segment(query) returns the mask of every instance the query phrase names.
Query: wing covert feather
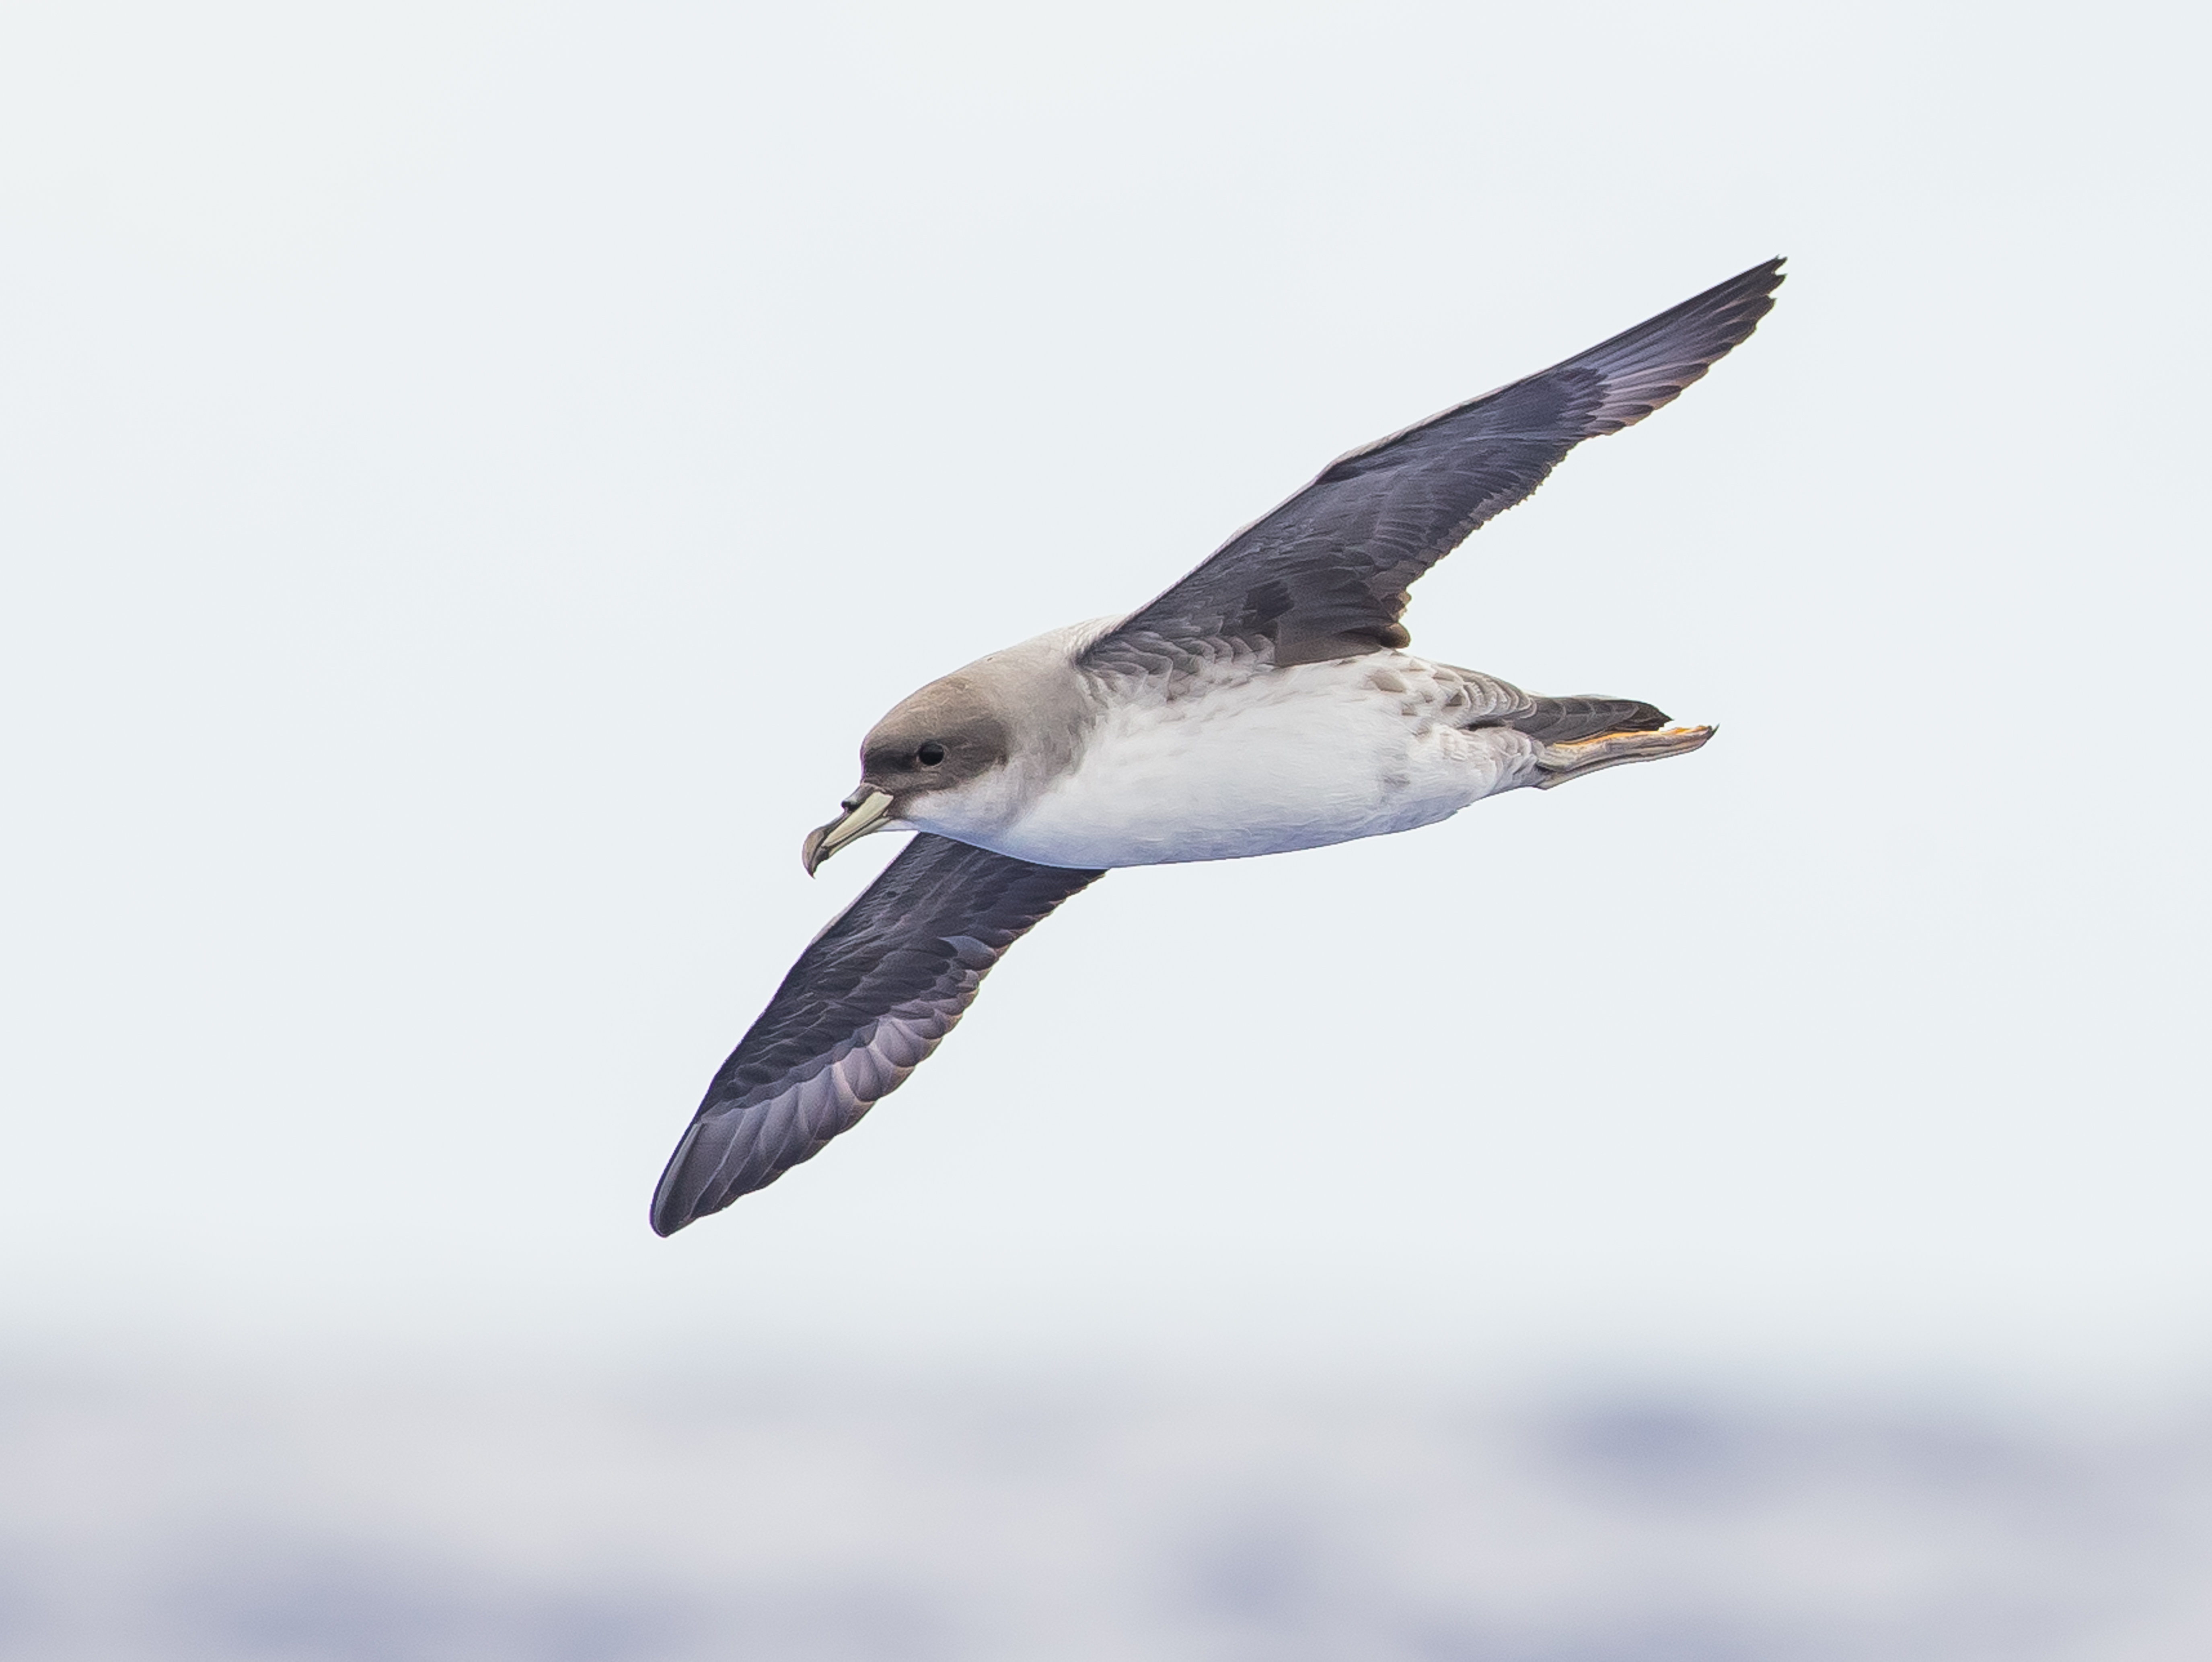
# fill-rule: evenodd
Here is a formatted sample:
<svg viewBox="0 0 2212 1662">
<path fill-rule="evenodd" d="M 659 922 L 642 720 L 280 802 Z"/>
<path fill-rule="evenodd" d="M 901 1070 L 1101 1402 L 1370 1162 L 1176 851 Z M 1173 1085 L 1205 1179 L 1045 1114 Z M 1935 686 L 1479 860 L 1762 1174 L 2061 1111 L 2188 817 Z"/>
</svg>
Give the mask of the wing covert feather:
<svg viewBox="0 0 2212 1662">
<path fill-rule="evenodd" d="M 1039 866 L 923 832 L 807 948 L 714 1079 L 656 1189 L 650 1221 L 664 1237 L 770 1182 L 850 1128 L 927 1056 L 967 1009 L 986 974 L 1020 935 L 1103 873 Z"/>
</svg>

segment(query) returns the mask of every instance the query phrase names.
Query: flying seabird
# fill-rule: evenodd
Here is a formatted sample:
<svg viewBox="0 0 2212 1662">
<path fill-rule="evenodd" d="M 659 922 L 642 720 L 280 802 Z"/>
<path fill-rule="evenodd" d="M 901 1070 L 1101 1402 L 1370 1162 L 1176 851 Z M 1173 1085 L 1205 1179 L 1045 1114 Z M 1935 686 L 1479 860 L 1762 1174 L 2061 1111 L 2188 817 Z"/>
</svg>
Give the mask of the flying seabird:
<svg viewBox="0 0 2212 1662">
<path fill-rule="evenodd" d="M 650 1221 L 665 1236 L 809 1160 L 907 1078 L 960 1019 L 988 971 L 1025 931 L 1110 868 L 1244 857 L 1316 847 L 1431 825 L 1486 796 L 1698 749 L 1714 729 L 1675 727 L 1653 705 L 1624 697 L 1534 696 L 1489 675 L 1413 657 L 1401 618 L 1413 582 L 1486 521 L 1529 496 L 1577 441 L 1625 429 L 1669 401 L 1753 332 L 1783 278 L 1780 259 L 1760 265 L 1572 358 L 1346 454 L 1158 598 L 1131 614 L 1053 630 L 935 680 L 894 707 L 863 740 L 860 785 L 801 849 L 806 872 L 860 836 L 890 829 L 917 833 L 879 877 L 811 943 L 713 1081 L 656 1189 Z"/>
</svg>

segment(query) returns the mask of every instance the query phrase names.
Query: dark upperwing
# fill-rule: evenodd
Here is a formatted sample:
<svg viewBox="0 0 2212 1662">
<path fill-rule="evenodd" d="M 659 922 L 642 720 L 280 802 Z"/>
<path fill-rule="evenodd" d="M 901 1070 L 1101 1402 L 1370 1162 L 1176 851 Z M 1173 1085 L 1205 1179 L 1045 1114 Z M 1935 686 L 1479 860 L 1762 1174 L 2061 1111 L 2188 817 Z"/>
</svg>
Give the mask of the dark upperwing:
<svg viewBox="0 0 2212 1662">
<path fill-rule="evenodd" d="M 1090 647 L 1085 661 L 1097 668 L 1159 669 L 1193 654 L 1208 658 L 1240 647 L 1282 666 L 1408 645 L 1401 619 L 1410 585 L 1485 521 L 1528 496 L 1578 441 L 1627 427 L 1669 401 L 1747 336 L 1772 305 L 1783 261 L 1765 262 L 1568 360 L 1342 456 L 1304 489 L 1234 537 L 1200 567 Z"/>
</svg>

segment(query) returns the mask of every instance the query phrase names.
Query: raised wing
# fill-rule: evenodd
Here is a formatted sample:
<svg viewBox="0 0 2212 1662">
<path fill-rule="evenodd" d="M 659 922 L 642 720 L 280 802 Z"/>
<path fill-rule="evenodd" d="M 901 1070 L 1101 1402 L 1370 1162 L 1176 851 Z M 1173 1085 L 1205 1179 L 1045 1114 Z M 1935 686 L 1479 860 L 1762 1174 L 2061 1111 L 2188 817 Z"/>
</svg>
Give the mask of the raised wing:
<svg viewBox="0 0 2212 1662">
<path fill-rule="evenodd" d="M 1341 457 L 1303 490 L 1236 536 L 1195 570 L 1092 645 L 1085 657 L 1095 667 L 1154 669 L 1242 649 L 1286 665 L 1408 644 L 1401 620 L 1411 584 L 1485 521 L 1527 497 L 1580 440 L 1621 429 L 1669 401 L 1753 332 L 1783 278 L 1779 259 L 1759 265 L 1572 358 Z"/>
<path fill-rule="evenodd" d="M 663 1237 L 768 1184 L 814 1154 L 905 1080 L 961 1018 L 988 971 L 1015 941 L 1101 872 L 1042 867 L 927 833 L 918 835 L 872 884 L 811 944 L 715 1078 L 662 1177 L 653 1202 L 651 1225 Z"/>
</svg>

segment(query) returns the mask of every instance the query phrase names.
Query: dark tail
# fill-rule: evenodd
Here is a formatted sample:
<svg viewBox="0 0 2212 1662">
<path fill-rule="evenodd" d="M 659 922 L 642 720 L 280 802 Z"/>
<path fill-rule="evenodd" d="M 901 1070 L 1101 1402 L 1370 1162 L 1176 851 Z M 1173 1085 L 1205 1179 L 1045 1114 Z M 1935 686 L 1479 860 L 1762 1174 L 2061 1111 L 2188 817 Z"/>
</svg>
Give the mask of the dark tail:
<svg viewBox="0 0 2212 1662">
<path fill-rule="evenodd" d="M 1664 728 L 1670 718 L 1652 705 L 1635 700 L 1586 696 L 1535 698 L 1534 709 L 1497 718 L 1477 724 L 1509 726 L 1538 741 L 1548 744 L 1571 743 L 1613 734 L 1650 732 Z"/>
</svg>

